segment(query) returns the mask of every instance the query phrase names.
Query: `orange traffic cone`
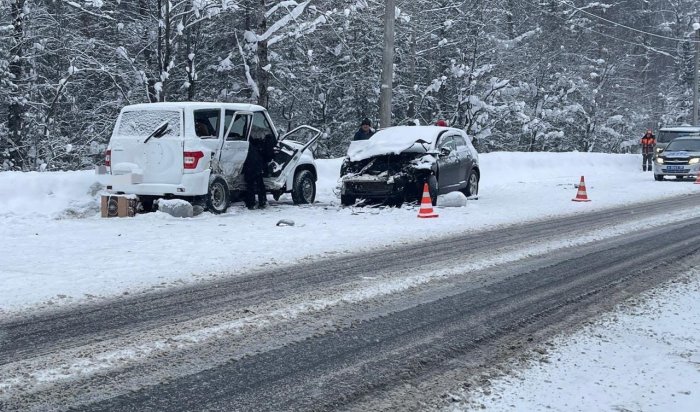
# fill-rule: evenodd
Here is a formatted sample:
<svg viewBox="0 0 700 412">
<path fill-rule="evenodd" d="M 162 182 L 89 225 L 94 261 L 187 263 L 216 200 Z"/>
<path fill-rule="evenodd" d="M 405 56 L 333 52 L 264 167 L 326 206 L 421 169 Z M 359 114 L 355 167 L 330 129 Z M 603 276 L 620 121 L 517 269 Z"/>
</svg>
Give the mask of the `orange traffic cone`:
<svg viewBox="0 0 700 412">
<path fill-rule="evenodd" d="M 432 205 L 432 201 L 429 192 L 429 187 L 427 183 L 425 183 L 420 207 L 419 212 L 417 218 L 437 218 L 438 214 L 434 213 Z"/>
<path fill-rule="evenodd" d="M 581 176 L 580 183 L 578 189 L 578 191 L 576 197 L 572 199 L 572 201 L 581 202 L 589 202 L 590 200 L 587 196 L 584 178 L 584 176 Z"/>
</svg>

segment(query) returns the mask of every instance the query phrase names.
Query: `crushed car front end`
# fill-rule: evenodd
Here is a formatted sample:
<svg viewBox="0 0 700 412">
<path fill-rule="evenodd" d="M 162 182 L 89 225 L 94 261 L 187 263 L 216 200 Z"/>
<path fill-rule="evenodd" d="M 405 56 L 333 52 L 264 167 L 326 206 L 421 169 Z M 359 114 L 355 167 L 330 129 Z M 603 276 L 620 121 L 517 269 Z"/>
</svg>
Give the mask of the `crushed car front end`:
<svg viewBox="0 0 700 412">
<path fill-rule="evenodd" d="M 341 168 L 341 199 L 344 204 L 350 204 L 359 199 L 388 203 L 402 203 L 420 198 L 422 184 L 434 173 L 436 159 L 432 154 L 408 152 L 404 153 L 376 156 L 354 162 L 346 159 Z"/>
</svg>

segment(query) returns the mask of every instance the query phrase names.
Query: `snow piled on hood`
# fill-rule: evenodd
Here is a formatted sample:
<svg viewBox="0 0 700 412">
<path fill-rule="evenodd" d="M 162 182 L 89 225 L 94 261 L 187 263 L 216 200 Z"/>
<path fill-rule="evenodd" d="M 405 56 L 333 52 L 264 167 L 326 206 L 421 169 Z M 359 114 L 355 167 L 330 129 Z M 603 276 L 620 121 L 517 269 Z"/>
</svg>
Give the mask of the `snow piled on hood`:
<svg viewBox="0 0 700 412">
<path fill-rule="evenodd" d="M 369 140 L 352 142 L 348 150 L 347 154 L 351 161 L 358 161 L 381 155 L 394 154 L 398 154 L 412 147 L 417 141 L 422 140 L 428 143 L 433 143 L 437 138 L 440 132 L 448 128 L 433 126 L 398 126 L 381 130 L 372 136 Z"/>
</svg>

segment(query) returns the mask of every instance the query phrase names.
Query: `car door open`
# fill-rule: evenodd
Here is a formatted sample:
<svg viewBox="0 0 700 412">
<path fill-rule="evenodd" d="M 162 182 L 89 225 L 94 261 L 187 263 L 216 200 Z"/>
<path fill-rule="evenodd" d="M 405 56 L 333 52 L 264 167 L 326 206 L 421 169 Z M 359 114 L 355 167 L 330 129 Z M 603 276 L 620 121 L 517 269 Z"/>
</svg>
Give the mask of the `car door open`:
<svg viewBox="0 0 700 412">
<path fill-rule="evenodd" d="M 265 184 L 268 189 L 273 190 L 277 190 L 283 187 L 292 173 L 294 173 L 298 162 L 304 152 L 315 144 L 322 133 L 317 129 L 307 125 L 302 125 L 292 130 L 281 137 L 275 149 L 275 155 L 269 177 L 265 178 Z M 312 133 L 311 137 L 304 143 L 291 140 L 289 137 L 304 130 Z"/>
<path fill-rule="evenodd" d="M 225 112 L 224 133 L 223 137 L 222 148 L 220 152 L 219 161 L 222 173 L 232 189 L 240 188 L 243 184 L 241 173 L 248 151 L 249 142 L 248 142 L 252 121 L 252 112 L 246 112 L 226 110 Z"/>
</svg>

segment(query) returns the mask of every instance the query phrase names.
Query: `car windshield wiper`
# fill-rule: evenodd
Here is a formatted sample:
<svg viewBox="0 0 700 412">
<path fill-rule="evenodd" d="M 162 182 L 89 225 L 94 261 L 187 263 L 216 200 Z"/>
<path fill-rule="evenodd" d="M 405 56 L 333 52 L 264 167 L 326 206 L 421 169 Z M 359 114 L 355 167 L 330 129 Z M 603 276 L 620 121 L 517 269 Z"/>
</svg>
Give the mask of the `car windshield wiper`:
<svg viewBox="0 0 700 412">
<path fill-rule="evenodd" d="M 158 138 L 162 137 L 168 130 L 169 122 L 166 121 L 157 128 L 144 140 L 144 144 L 148 142 L 152 137 Z"/>
</svg>

